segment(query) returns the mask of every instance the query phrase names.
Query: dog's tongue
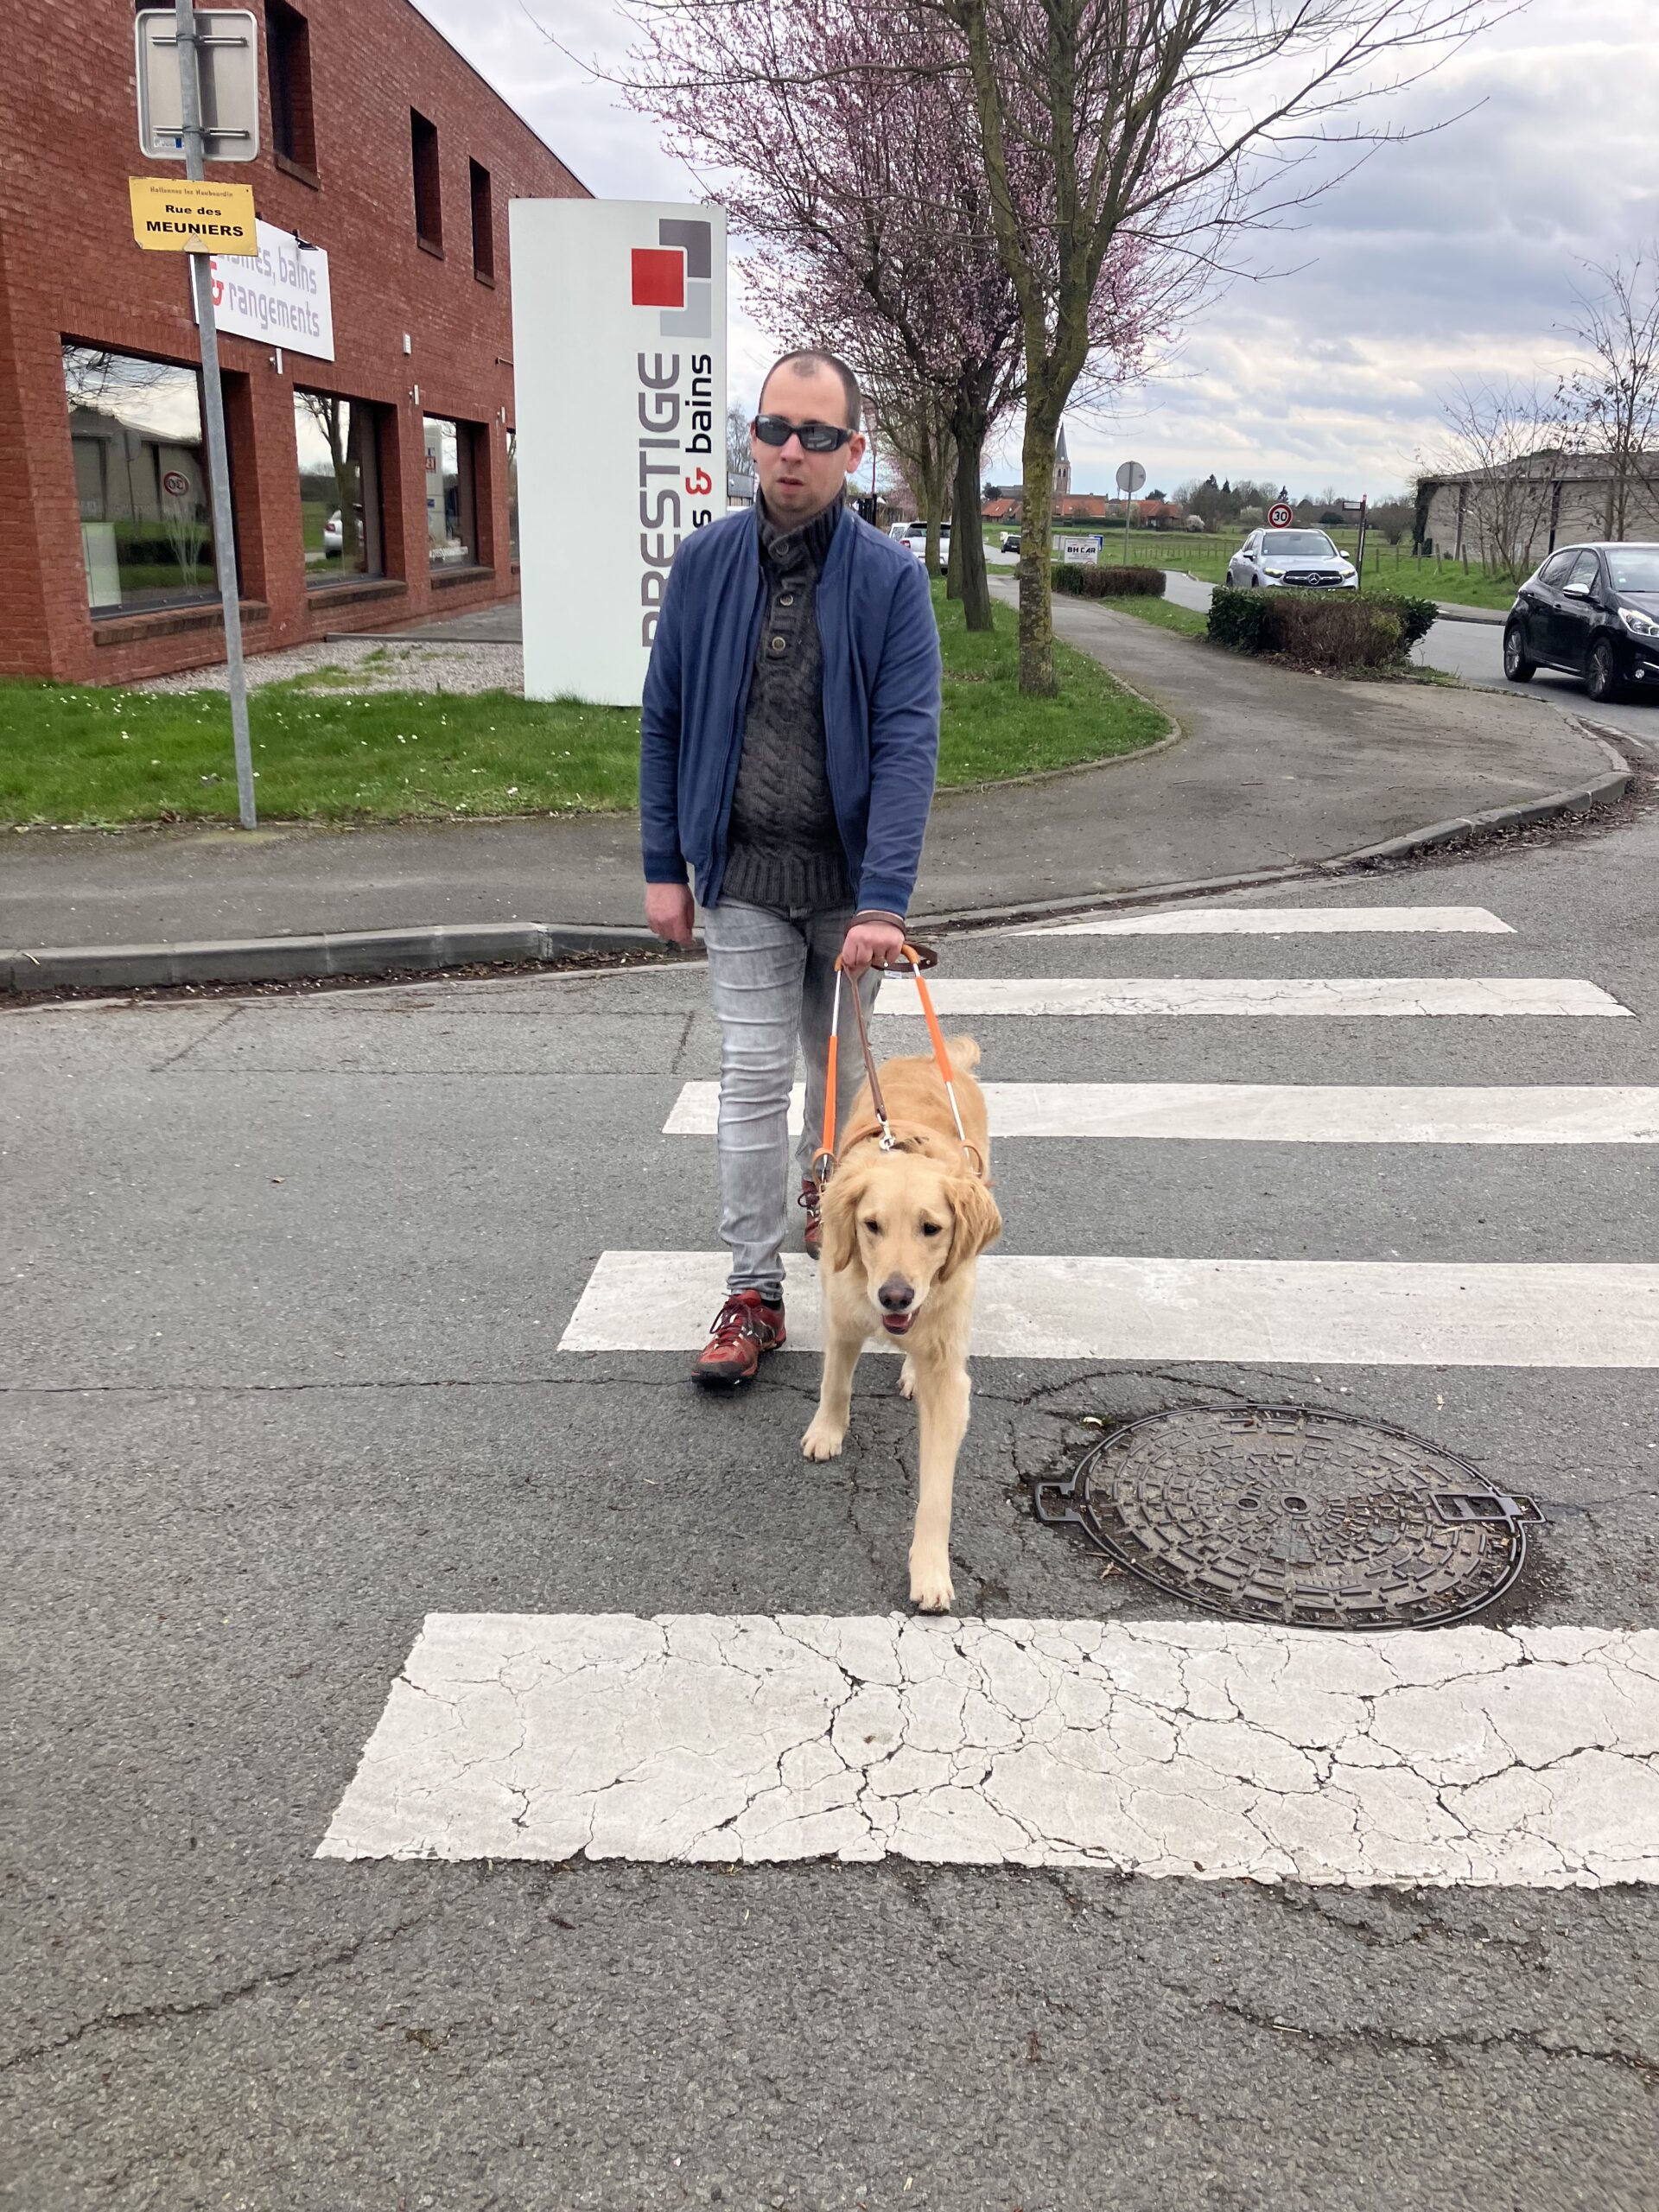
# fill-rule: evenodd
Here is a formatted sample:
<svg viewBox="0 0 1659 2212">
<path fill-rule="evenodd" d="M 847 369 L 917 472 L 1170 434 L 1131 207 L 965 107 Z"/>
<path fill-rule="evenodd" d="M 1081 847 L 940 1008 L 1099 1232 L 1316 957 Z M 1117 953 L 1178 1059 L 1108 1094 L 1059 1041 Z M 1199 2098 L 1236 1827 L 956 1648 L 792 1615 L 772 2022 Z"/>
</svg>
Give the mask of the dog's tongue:
<svg viewBox="0 0 1659 2212">
<path fill-rule="evenodd" d="M 901 1315 L 888 1315 L 884 1317 L 883 1325 L 889 1334 L 902 1335 L 908 1332 L 914 1315 L 907 1313 Z"/>
</svg>

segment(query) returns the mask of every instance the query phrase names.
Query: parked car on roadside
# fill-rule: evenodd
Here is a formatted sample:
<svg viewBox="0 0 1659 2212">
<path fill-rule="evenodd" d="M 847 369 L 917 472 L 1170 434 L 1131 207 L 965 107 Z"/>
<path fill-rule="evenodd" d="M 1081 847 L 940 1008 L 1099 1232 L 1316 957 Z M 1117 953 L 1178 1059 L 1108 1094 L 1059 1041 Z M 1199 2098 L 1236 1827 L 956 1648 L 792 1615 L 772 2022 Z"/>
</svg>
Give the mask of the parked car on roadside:
<svg viewBox="0 0 1659 2212">
<path fill-rule="evenodd" d="M 928 524 L 924 519 L 895 526 L 893 534 L 902 538 L 918 559 L 925 560 Z M 942 524 L 939 527 L 939 559 L 942 567 L 949 562 L 950 538 L 950 524 Z"/>
<path fill-rule="evenodd" d="M 1229 563 L 1226 582 L 1232 588 L 1286 588 L 1318 589 L 1359 588 L 1357 570 L 1322 529 L 1268 529 L 1254 530 Z"/>
<path fill-rule="evenodd" d="M 1001 541 L 1000 550 L 1004 552 L 1018 554 L 1020 550 L 1020 532 L 1017 530 L 1003 532 Z"/>
<path fill-rule="evenodd" d="M 322 545 L 325 555 L 340 556 L 343 549 L 342 511 L 336 509 L 326 518 L 322 536 Z"/>
<path fill-rule="evenodd" d="M 1540 666 L 1560 669 L 1581 677 L 1592 701 L 1609 703 L 1632 689 L 1659 696 L 1659 543 L 1596 543 L 1566 547 L 1552 553 L 1522 585 L 1506 621 L 1503 640 L 1504 674 L 1513 682 L 1529 682 Z"/>
</svg>

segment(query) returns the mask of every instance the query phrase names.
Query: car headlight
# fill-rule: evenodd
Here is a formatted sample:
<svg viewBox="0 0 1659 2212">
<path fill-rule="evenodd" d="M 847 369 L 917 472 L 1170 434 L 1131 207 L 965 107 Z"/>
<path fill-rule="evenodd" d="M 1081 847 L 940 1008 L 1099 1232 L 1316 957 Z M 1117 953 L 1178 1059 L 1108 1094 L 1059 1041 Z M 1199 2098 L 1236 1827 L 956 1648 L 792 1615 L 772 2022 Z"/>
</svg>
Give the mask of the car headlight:
<svg viewBox="0 0 1659 2212">
<path fill-rule="evenodd" d="M 1621 622 L 1631 634 L 1647 640 L 1659 640 L 1659 621 L 1642 612 L 1632 608 L 1622 607 L 1618 610 Z"/>
<path fill-rule="evenodd" d="M 1276 578 L 1282 578 L 1287 572 L 1283 567 L 1271 564 L 1264 564 L 1263 571 L 1267 575 Z"/>
</svg>

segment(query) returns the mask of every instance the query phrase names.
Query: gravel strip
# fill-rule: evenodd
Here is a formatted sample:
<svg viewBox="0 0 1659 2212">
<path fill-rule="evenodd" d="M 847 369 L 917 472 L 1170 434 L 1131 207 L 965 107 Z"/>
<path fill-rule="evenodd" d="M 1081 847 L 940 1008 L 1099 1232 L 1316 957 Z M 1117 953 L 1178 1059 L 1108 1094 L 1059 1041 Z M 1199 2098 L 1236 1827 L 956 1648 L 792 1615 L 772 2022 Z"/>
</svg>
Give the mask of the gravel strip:
<svg viewBox="0 0 1659 2212">
<path fill-rule="evenodd" d="M 368 638 L 359 640 L 314 643 L 251 657 L 245 664 L 250 690 L 300 677 L 327 673 L 327 692 L 351 695 L 390 691 L 461 694 L 503 690 L 523 696 L 523 648 L 507 644 L 421 644 Z M 130 687 L 134 691 L 168 693 L 228 690 L 228 668 L 221 664 Z"/>
</svg>

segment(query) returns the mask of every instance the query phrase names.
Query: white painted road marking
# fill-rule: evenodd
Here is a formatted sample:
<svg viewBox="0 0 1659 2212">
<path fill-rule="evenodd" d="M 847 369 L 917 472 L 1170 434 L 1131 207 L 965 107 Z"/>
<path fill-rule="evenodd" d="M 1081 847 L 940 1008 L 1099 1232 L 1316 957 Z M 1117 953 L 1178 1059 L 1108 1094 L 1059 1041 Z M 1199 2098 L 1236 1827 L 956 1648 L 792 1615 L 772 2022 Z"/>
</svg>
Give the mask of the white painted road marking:
<svg viewBox="0 0 1659 2212">
<path fill-rule="evenodd" d="M 1659 1369 L 1659 1265 L 1367 1262 L 991 1255 L 980 1262 L 971 1351 L 979 1357 L 1039 1359 Z M 684 1351 L 700 1349 L 724 1296 L 729 1255 L 721 1252 L 604 1251 L 559 1342 L 561 1352 Z M 785 1256 L 789 1351 L 820 1349 L 817 1270 L 802 1254 Z M 902 1351 L 884 1339 L 871 1351 Z"/>
<path fill-rule="evenodd" d="M 1659 1142 L 1659 1087 L 1618 1086 L 1408 1087 L 1294 1084 L 1040 1083 L 986 1084 L 984 1089 L 994 1138 L 1034 1137 L 1347 1143 L 1480 1144 L 1484 1145 L 1643 1144 Z M 664 1134 L 711 1137 L 717 1132 L 718 1082 L 685 1083 L 664 1126 Z M 802 1126 L 804 1086 L 797 1083 L 791 1095 L 791 1129 L 798 1135 Z"/>
<path fill-rule="evenodd" d="M 1339 1636 L 1223 1623 L 1108 1624 L 819 1617 L 430 1614 L 317 1853 L 324 1858 L 766 1862 L 821 1856 L 988 1865 L 1096 1866 L 1152 1876 L 1355 1885 L 1582 1886 L 1659 1880 L 1659 1633 L 1567 1628 Z"/>
<path fill-rule="evenodd" d="M 1132 912 L 1073 922 L 1035 924 L 1013 933 L 1034 936 L 1199 935 L 1237 934 L 1269 936 L 1351 933 L 1515 933 L 1510 926 L 1488 910 L 1478 907 L 1446 906 L 1265 908 L 1248 907 L 1204 908 L 1188 906 Z"/>
<path fill-rule="evenodd" d="M 930 991 L 938 1013 L 953 1019 L 963 1016 L 1306 1016 L 1327 1018 L 1443 1016 L 1591 1016 L 1630 1018 L 1630 1009 L 1589 981 L 1567 977 L 945 977 L 930 981 Z M 918 1015 L 914 982 L 897 978 L 882 985 L 876 1011 L 886 1016 Z"/>
</svg>

